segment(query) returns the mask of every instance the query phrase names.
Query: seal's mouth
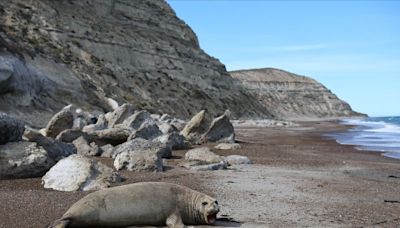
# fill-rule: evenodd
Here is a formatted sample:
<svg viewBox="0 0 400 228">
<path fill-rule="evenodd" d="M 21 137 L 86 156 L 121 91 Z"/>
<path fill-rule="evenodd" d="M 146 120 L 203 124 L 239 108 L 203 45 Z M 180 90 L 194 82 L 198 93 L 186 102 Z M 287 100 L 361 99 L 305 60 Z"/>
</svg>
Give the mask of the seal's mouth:
<svg viewBox="0 0 400 228">
<path fill-rule="evenodd" d="M 207 223 L 209 224 L 213 224 L 216 220 L 217 213 L 215 213 L 207 215 Z"/>
</svg>

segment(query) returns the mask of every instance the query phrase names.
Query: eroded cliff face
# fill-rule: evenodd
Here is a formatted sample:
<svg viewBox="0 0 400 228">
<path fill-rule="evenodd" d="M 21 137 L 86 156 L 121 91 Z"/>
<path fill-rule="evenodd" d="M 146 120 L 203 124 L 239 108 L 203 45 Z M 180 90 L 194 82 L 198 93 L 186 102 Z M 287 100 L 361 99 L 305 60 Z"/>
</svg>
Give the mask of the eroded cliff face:
<svg viewBox="0 0 400 228">
<path fill-rule="evenodd" d="M 224 65 L 201 50 L 196 35 L 185 23 L 178 18 L 166 2 L 161 0 L 56 0 L 0 0 L 0 111 L 9 113 L 37 126 L 43 126 L 51 115 L 66 105 L 72 103 L 89 110 L 109 111 L 110 107 L 107 101 L 109 97 L 121 103 L 130 102 L 138 108 L 167 113 L 180 117 L 186 118 L 205 108 L 215 115 L 229 108 L 234 117 L 271 117 L 270 113 L 234 79 L 226 72 Z"/>
<path fill-rule="evenodd" d="M 327 88 L 312 78 L 301 76 L 281 70 L 269 68 L 261 69 L 234 71 L 229 73 L 232 77 L 240 80 L 242 85 L 248 89 L 276 118 L 297 120 L 295 119 L 303 119 L 326 118 L 339 117 L 358 116 L 363 114 L 354 112 L 351 108 L 349 104 L 341 100 Z"/>
</svg>

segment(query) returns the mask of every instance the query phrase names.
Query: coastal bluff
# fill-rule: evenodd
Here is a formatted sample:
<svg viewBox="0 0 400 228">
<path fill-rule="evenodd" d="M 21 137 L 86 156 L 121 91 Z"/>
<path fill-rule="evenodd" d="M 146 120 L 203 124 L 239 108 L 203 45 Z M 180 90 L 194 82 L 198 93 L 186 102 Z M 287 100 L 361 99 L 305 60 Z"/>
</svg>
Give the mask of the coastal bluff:
<svg viewBox="0 0 400 228">
<path fill-rule="evenodd" d="M 261 69 L 256 69 L 233 71 L 229 74 L 234 78 L 240 80 L 241 85 L 243 86 L 255 96 L 274 117 L 291 120 L 299 120 L 342 117 L 363 116 L 363 114 L 353 111 L 349 104 L 339 98 L 327 88 L 317 81 L 309 77 L 297 75 L 283 70 L 271 68 L 265 68 Z"/>
<path fill-rule="evenodd" d="M 154 112 L 165 113 L 182 118 L 188 118 L 205 108 L 215 116 L 230 108 L 233 117 L 270 117 L 268 111 L 243 88 L 230 77 L 223 64 L 203 51 L 195 34 L 175 13 L 166 1 L 160 0 L 92 0 L 82 1 L 17 0 L 0 2 L 0 110 L 37 126 L 43 126 L 56 111 L 69 104 L 73 104 L 86 110 L 111 111 L 114 103 L 131 103 L 138 109 L 146 109 Z"/>
<path fill-rule="evenodd" d="M 217 59 L 207 54 L 201 49 L 197 36 L 185 22 L 178 18 L 172 8 L 163 0 L 89 0 L 85 1 L 16 0 L 12 1 L 0 1 L 0 110 L 29 124 L 34 127 L 42 128 L 57 111 L 70 104 L 85 110 L 91 110 L 96 115 L 114 110 L 119 104 L 130 103 L 137 110 L 147 110 L 153 113 L 166 114 L 183 119 L 188 119 L 200 110 L 206 109 L 211 116 L 217 116 L 230 109 L 232 119 L 274 119 L 354 116 L 358 114 L 353 112 L 348 104 L 340 100 L 322 85 L 310 79 L 278 70 L 257 70 L 228 73 L 224 65 Z"/>
</svg>

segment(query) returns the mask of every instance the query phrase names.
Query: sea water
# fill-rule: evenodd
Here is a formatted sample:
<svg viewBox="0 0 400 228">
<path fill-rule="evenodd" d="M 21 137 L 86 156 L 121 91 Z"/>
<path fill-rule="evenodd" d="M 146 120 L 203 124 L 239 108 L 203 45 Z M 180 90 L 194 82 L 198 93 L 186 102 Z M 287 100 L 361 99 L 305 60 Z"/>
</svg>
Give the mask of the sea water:
<svg viewBox="0 0 400 228">
<path fill-rule="evenodd" d="M 341 123 L 347 125 L 353 125 L 354 127 L 345 132 L 332 135 L 336 139 L 338 143 L 348 145 L 354 145 L 357 149 L 361 150 L 383 152 L 383 155 L 391 158 L 400 159 L 400 116 L 395 116 L 391 117 L 375 117 L 359 119 L 345 119 L 341 120 Z"/>
</svg>

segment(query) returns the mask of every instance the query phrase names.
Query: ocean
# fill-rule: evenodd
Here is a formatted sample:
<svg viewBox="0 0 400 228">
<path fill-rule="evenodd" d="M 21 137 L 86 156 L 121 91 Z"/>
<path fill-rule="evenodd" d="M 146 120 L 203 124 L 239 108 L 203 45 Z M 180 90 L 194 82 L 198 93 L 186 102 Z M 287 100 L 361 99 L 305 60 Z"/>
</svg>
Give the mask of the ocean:
<svg viewBox="0 0 400 228">
<path fill-rule="evenodd" d="M 394 116 L 392 117 L 373 117 L 361 119 L 345 119 L 341 120 L 341 123 L 347 125 L 354 125 L 355 127 L 343 133 L 332 134 L 328 135 L 335 138 L 338 143 L 346 145 L 354 145 L 356 149 L 362 150 L 383 152 L 383 155 L 391 158 L 400 159 L 400 116 Z"/>
</svg>

